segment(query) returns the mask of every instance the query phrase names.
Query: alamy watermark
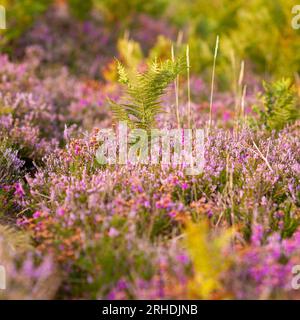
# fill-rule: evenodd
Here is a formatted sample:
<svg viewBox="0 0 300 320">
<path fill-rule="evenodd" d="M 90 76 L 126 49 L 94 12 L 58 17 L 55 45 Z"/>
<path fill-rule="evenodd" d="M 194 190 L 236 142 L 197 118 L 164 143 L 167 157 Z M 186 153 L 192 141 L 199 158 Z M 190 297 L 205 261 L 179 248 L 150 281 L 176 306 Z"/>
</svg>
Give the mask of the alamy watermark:
<svg viewBox="0 0 300 320">
<path fill-rule="evenodd" d="M 96 158 L 98 163 L 111 165 L 115 164 L 130 165 L 145 164 L 149 165 L 176 166 L 183 166 L 185 175 L 197 175 L 202 173 L 204 165 L 204 130 L 200 129 L 153 129 L 149 131 L 138 129 L 129 130 L 126 120 L 123 122 L 119 122 L 117 132 L 111 128 L 99 130 L 97 137 L 99 147 L 96 153 Z"/>
<path fill-rule="evenodd" d="M 0 5 L 0 29 L 6 29 L 6 10 L 4 6 Z"/>
<path fill-rule="evenodd" d="M 6 288 L 6 274 L 5 267 L 0 265 L 0 290 L 5 290 Z"/>
<path fill-rule="evenodd" d="M 292 9 L 292 14 L 295 15 L 292 19 L 291 24 L 293 29 L 297 30 L 300 29 L 300 3 L 299 5 L 295 5 Z"/>
<path fill-rule="evenodd" d="M 294 290 L 299 290 L 300 288 L 300 265 L 294 265 L 292 269 L 292 273 L 294 276 L 292 279 L 291 285 Z"/>
</svg>

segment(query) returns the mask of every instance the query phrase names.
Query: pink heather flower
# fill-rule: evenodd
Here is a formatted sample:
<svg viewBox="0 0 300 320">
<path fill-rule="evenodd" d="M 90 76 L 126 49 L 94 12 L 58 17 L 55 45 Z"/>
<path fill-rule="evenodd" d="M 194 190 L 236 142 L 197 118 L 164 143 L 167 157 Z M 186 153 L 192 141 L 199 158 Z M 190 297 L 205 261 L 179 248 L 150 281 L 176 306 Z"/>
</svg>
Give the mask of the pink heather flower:
<svg viewBox="0 0 300 320">
<path fill-rule="evenodd" d="M 117 237 L 119 235 L 119 231 L 113 227 L 111 227 L 108 234 L 109 237 L 114 238 L 112 237 Z"/>
<path fill-rule="evenodd" d="M 166 196 L 162 198 L 158 201 L 156 203 L 156 208 L 159 209 L 168 209 L 168 208 L 170 209 L 173 205 L 173 204 L 169 195 Z"/>
<path fill-rule="evenodd" d="M 259 225 L 256 225 L 253 227 L 251 241 L 252 242 L 254 246 L 260 246 L 263 236 L 264 231 L 263 230 L 263 226 Z"/>
<path fill-rule="evenodd" d="M 11 190 L 11 186 L 1 186 L 1 189 L 5 191 L 5 192 L 9 192 Z"/>
<path fill-rule="evenodd" d="M 189 257 L 185 254 L 178 254 L 176 258 L 178 262 L 182 263 L 183 265 L 187 265 L 190 261 Z"/>
<path fill-rule="evenodd" d="M 176 216 L 176 211 L 172 210 L 172 211 L 168 213 L 170 214 L 168 214 L 171 218 L 175 218 Z"/>
<path fill-rule="evenodd" d="M 231 118 L 231 113 L 227 111 L 224 111 L 223 116 L 223 120 L 226 122 L 230 120 Z"/>
<path fill-rule="evenodd" d="M 120 279 L 122 280 L 119 280 L 116 287 L 120 290 L 125 290 L 128 286 L 126 280 Z"/>
<path fill-rule="evenodd" d="M 57 215 L 61 217 L 64 216 L 65 212 L 66 211 L 62 208 L 58 208 L 57 211 Z"/>
<path fill-rule="evenodd" d="M 80 153 L 80 148 L 77 144 L 75 147 L 75 155 L 79 155 Z"/>
<path fill-rule="evenodd" d="M 40 218 L 42 216 L 42 212 L 41 211 L 37 211 L 33 214 L 33 218 L 36 219 Z"/>
<path fill-rule="evenodd" d="M 21 183 L 17 182 L 19 183 L 16 183 L 15 188 L 15 195 L 20 196 L 18 197 L 23 197 L 25 196 L 25 192 Z"/>
<path fill-rule="evenodd" d="M 209 217 L 210 219 L 213 215 L 213 211 L 209 209 L 207 212 L 208 219 Z"/>
<path fill-rule="evenodd" d="M 26 217 L 22 217 L 22 218 L 17 219 L 16 223 L 18 227 L 19 226 L 20 227 L 25 225 L 28 224 L 28 219 Z"/>
<path fill-rule="evenodd" d="M 177 185 L 179 180 L 177 176 L 173 176 L 171 180 L 171 182 L 173 185 Z"/>
<path fill-rule="evenodd" d="M 187 190 L 189 186 L 188 183 L 184 182 L 181 186 L 181 187 L 183 190 Z"/>
</svg>

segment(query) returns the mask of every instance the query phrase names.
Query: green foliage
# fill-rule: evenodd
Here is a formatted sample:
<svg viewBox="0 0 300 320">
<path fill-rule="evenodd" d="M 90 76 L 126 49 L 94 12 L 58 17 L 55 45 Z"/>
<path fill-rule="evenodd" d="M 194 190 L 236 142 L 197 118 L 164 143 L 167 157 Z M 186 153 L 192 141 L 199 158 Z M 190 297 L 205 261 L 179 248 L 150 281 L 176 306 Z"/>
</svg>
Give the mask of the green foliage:
<svg viewBox="0 0 300 320">
<path fill-rule="evenodd" d="M 24 0 L 21 1 L 17 0 L 9 0 L 0 2 L 6 9 L 7 23 L 7 29 L 1 31 L 4 35 L 3 39 L 1 39 L 1 42 L 7 43 L 20 37 L 25 30 L 30 27 L 36 18 L 38 16 L 44 13 L 53 2 L 53 0 L 38 0 L 40 1 Z"/>
<path fill-rule="evenodd" d="M 83 0 L 85 1 L 79 0 L 68 0 L 69 7 L 72 14 L 77 18 L 81 20 L 87 19 L 93 7 L 93 0 Z"/>
<path fill-rule="evenodd" d="M 164 94 L 167 87 L 176 77 L 180 73 L 184 66 L 183 59 L 178 59 L 174 61 L 168 60 L 161 62 L 154 61 L 149 65 L 147 71 L 143 73 L 136 71 L 133 76 L 130 76 L 122 64 L 118 62 L 118 67 L 119 81 L 127 87 L 126 103 L 117 103 L 113 101 L 110 101 L 113 114 L 116 120 L 121 121 L 127 121 L 128 127 L 135 129 L 143 129 L 148 131 L 155 125 L 155 117 L 163 111 L 159 98 Z"/>
<path fill-rule="evenodd" d="M 119 55 L 124 66 L 129 70 L 133 70 L 137 68 L 139 64 L 143 61 L 144 58 L 143 53 L 141 47 L 139 43 L 127 37 L 122 37 L 124 38 L 119 39 L 117 45 Z"/>
<path fill-rule="evenodd" d="M 151 63 L 154 59 L 161 59 L 163 60 L 168 59 L 172 46 L 172 41 L 169 39 L 161 35 L 157 37 L 156 44 L 149 51 L 148 55 L 144 55 L 141 47 L 140 43 L 128 38 L 127 34 L 125 37 L 119 39 L 117 46 L 120 58 L 123 64 L 128 70 L 132 70 L 136 69 L 139 65 L 147 62 Z M 182 50 L 182 55 L 184 55 L 186 48 Z"/>
<path fill-rule="evenodd" d="M 279 130 L 283 129 L 286 125 L 291 123 L 297 120 L 300 115 L 299 110 L 299 106 L 296 99 L 295 90 L 290 79 L 283 79 L 272 83 L 268 83 L 264 82 L 264 88 L 265 92 L 262 96 L 262 102 L 263 108 L 256 106 L 252 109 L 259 115 L 259 124 L 265 125 L 266 128 L 270 130 Z"/>
<path fill-rule="evenodd" d="M 76 263 L 76 266 L 80 273 L 72 273 L 71 276 L 74 280 L 73 290 L 79 294 L 82 292 L 88 292 L 90 296 L 94 299 L 100 294 L 107 295 L 114 285 L 116 285 L 119 280 L 124 279 L 131 280 L 137 276 L 147 279 L 153 275 L 155 268 L 152 262 L 153 257 L 153 253 L 142 249 L 137 243 L 130 243 L 130 250 L 128 250 L 128 242 L 123 234 L 113 238 L 106 236 L 104 236 L 96 242 L 92 243 L 80 257 Z M 85 279 L 88 274 L 93 280 L 90 284 Z M 78 277 L 81 281 L 78 281 Z"/>
<path fill-rule="evenodd" d="M 136 14 L 141 13 L 150 14 L 148 15 L 157 16 L 162 15 L 168 3 L 168 0 L 154 0 L 150 1 L 138 0 L 128 0 L 124 1 L 114 0 L 94 0 L 95 5 L 104 15 L 107 21 L 114 23 L 120 23 L 124 26 L 128 25 L 134 22 L 134 18 Z"/>
<path fill-rule="evenodd" d="M 170 19 L 182 28 L 189 29 L 188 38 L 190 46 L 190 55 L 193 72 L 201 72 L 202 76 L 210 77 L 213 60 L 215 39 L 218 34 L 220 38 L 220 47 L 216 72 L 216 79 L 223 89 L 227 89 L 233 79 L 232 55 L 238 61 L 244 60 L 255 72 L 271 75 L 277 77 L 292 77 L 294 73 L 300 71 L 300 44 L 298 40 L 300 30 L 294 30 L 291 25 L 292 16 L 291 9 L 296 4 L 294 0 L 255 0 L 249 1 L 233 0 L 191 0 L 187 1 L 173 0 Z"/>
</svg>

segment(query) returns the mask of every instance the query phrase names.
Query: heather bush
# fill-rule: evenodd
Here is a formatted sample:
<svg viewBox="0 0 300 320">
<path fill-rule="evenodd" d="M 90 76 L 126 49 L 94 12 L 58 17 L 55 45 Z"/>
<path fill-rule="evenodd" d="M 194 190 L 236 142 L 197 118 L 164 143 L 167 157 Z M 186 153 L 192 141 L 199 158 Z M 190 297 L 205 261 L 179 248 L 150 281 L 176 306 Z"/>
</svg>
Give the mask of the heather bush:
<svg viewBox="0 0 300 320">
<path fill-rule="evenodd" d="M 3 137 L 0 146 L 0 201 L 0 217 L 7 216 L 16 209 L 16 204 L 14 199 L 14 194 L 22 193 L 19 183 L 20 179 L 24 176 L 25 172 L 24 167 L 25 162 L 19 159 L 18 155 L 18 151 L 9 146 L 7 137 Z"/>
<path fill-rule="evenodd" d="M 131 271 L 138 274 L 141 281 L 147 281 L 158 272 L 150 256 L 156 255 L 157 243 L 163 240 L 164 246 L 172 246 L 172 236 L 179 235 L 187 222 L 209 219 L 211 226 L 226 228 L 233 225 L 239 230 L 244 242 L 249 242 L 252 236 L 252 228 L 258 223 L 265 226 L 264 232 L 268 233 L 279 232 L 284 239 L 293 235 L 299 224 L 299 159 L 296 151 L 300 147 L 297 137 L 298 123 L 292 128 L 287 128 L 277 136 L 271 136 L 245 129 L 236 136 L 219 129 L 212 133 L 206 143 L 206 164 L 203 174 L 190 180 L 182 172 L 171 167 L 163 169 L 126 167 L 100 168 L 95 159 L 95 136 L 70 141 L 66 150 L 48 158 L 45 170 L 39 171 L 34 178 L 27 177 L 28 189 L 27 205 L 34 217 L 23 218 L 18 222 L 31 231 L 39 249 L 43 252 L 52 252 L 56 258 L 76 279 L 73 285 L 71 278 L 64 284 L 72 293 L 80 296 L 80 292 L 90 292 L 89 297 L 104 297 L 120 281 L 125 279 L 129 286 L 135 286 L 135 278 L 130 276 Z M 284 146 L 288 150 L 289 160 L 281 151 Z M 92 283 L 83 289 L 88 277 Z M 180 252 L 181 246 L 177 244 L 176 251 Z M 263 154 L 268 154 L 268 160 L 264 159 Z M 100 288 L 100 283 L 108 283 Z M 185 274 L 184 278 L 192 275 Z"/>
<path fill-rule="evenodd" d="M 0 293 L 3 299 L 297 299 L 300 295 L 292 288 L 293 266 L 299 264 L 300 184 L 300 143 L 298 58 L 296 37 L 299 31 L 290 28 L 288 8 L 292 1 L 193 1 L 105 1 L 49 0 L 39 3 L 9 1 L 8 9 L 17 15 L 8 19 L 8 28 L 0 39 L 9 55 L 0 54 L 0 264 L 5 266 L 7 274 L 7 290 Z M 182 164 L 108 163 L 99 161 L 98 154 L 102 129 L 110 129 L 116 134 L 119 120 L 126 120 L 129 129 L 186 129 L 204 129 L 204 170 L 192 176 L 186 175 L 187 159 Z M 133 144 L 132 135 L 128 134 L 129 147 Z M 120 144 L 115 141 L 113 147 L 119 152 Z M 218 34 L 220 38 L 219 47 L 214 43 Z M 175 149 L 175 142 L 171 140 L 170 149 Z M 141 156 L 142 149 L 135 154 Z"/>
</svg>

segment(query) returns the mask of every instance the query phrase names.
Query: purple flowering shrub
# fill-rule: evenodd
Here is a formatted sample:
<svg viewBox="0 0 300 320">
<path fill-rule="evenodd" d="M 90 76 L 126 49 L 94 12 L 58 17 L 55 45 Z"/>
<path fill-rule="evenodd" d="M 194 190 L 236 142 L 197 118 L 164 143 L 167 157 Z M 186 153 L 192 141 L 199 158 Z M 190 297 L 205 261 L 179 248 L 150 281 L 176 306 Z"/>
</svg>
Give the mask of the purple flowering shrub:
<svg viewBox="0 0 300 320">
<path fill-rule="evenodd" d="M 24 165 L 24 161 L 20 160 L 18 156 L 18 152 L 10 147 L 9 146 L 6 138 L 3 137 L 3 139 L 0 144 L 0 207 L 0 216 L 7 214 L 16 210 L 14 200 L 12 200 L 14 194 L 21 192 L 21 187 L 18 182 L 24 175 L 24 171 L 23 169 Z"/>
<path fill-rule="evenodd" d="M 4 58 L 6 70 L 1 83 L 2 92 L 1 135 L 7 138 L 10 147 L 3 150 L 3 159 L 11 161 L 10 167 L 5 161 L 2 177 L 9 177 L 0 195 L 14 204 L 4 212 L 22 212 L 17 217 L 17 227 L 30 233 L 37 256 L 50 255 L 60 271 L 61 283 L 55 289 L 55 296 L 61 298 L 178 298 L 197 297 L 190 287 L 197 272 L 182 242 L 187 221 L 208 220 L 212 230 L 234 227 L 236 231 L 235 249 L 226 255 L 230 260 L 230 266 L 219 275 L 223 286 L 222 293 L 211 292 L 210 298 L 234 297 L 239 298 L 296 296 L 289 286 L 291 275 L 290 267 L 297 262 L 297 250 L 293 248 L 298 235 L 300 194 L 299 185 L 299 121 L 278 132 L 251 129 L 244 123 L 238 130 L 233 128 L 235 121 L 229 117 L 226 129 L 222 127 L 222 111 L 216 114 L 215 122 L 205 142 L 205 166 L 202 175 L 191 177 L 185 175 L 183 168 L 168 166 L 104 166 L 97 163 L 95 156 L 98 145 L 96 137 L 100 128 L 110 127 L 112 120 L 105 98 L 107 94 L 119 100 L 120 88 L 115 84 L 78 80 L 65 69 L 41 69 L 43 52 L 38 48 L 31 48 L 32 55 L 17 65 Z M 158 128 L 172 128 L 177 121 L 171 108 L 175 98 L 170 92 L 163 98 L 168 112 L 157 117 Z M 196 127 L 203 127 L 207 118 L 205 102 L 200 98 L 192 107 Z M 270 260 L 270 270 L 261 270 L 273 247 L 280 247 L 281 255 Z M 254 238 L 256 225 L 261 226 L 264 238 L 256 247 Z M 26 165 L 27 158 L 41 162 L 31 172 Z M 219 95 L 213 108 L 225 108 L 221 101 L 225 95 Z M 181 103 L 178 110 L 185 116 L 186 105 Z M 197 78 L 191 81 L 195 88 L 193 94 L 197 95 Z M 246 103 L 250 104 L 254 97 L 248 96 Z M 201 93 L 205 96 L 206 90 L 203 86 Z M 228 95 L 228 106 L 232 99 Z M 91 131 L 88 135 L 83 130 Z"/>
<path fill-rule="evenodd" d="M 75 131 L 91 130 L 95 126 L 108 126 L 110 123 L 105 106 L 107 96 L 118 96 L 119 89 L 115 85 L 101 84 L 92 80 L 79 80 L 70 75 L 67 69 L 46 69 L 41 73 L 40 69 L 44 52 L 38 47 L 30 47 L 27 51 L 27 58 L 21 63 L 11 63 L 6 55 L 0 56 L 2 67 L 0 73 L 0 136 L 9 136 L 10 142 L 18 151 L 21 158 L 40 161 L 43 157 L 57 148 L 59 144 L 63 144 L 65 140 L 65 135 Z"/>
<path fill-rule="evenodd" d="M 14 56 L 21 57 L 25 55 L 28 46 L 38 46 L 44 51 L 43 60 L 44 64 L 50 66 L 56 65 L 68 67 L 71 72 L 84 77 L 94 78 L 98 79 L 102 77 L 102 72 L 105 66 L 117 52 L 116 44 L 118 39 L 124 32 L 124 26 L 120 20 L 114 22 L 114 32 L 110 32 L 109 28 L 103 16 L 96 11 L 92 11 L 89 17 L 83 21 L 80 21 L 71 15 L 66 6 L 52 6 L 45 14 L 35 21 L 34 25 L 23 36 L 19 38 L 14 47 Z M 144 14 L 137 14 L 136 18 L 131 17 L 131 37 L 143 44 L 143 50 L 147 52 L 155 45 L 159 35 L 163 35 L 169 38 L 174 38 L 175 30 L 164 21 Z"/>
<path fill-rule="evenodd" d="M 38 84 L 38 79 L 32 73 L 31 66 L 25 62 L 20 64 L 11 63 L 5 55 L 0 57 L 2 65 L 0 79 L 0 86 L 1 90 L 0 99 L 0 133 L 2 137 L 9 136 L 10 144 L 19 150 L 20 157 L 33 159 L 40 158 L 46 153 L 56 147 L 57 143 L 56 137 L 49 137 L 49 132 L 56 132 L 53 126 L 55 122 L 55 115 L 53 111 L 52 105 L 47 103 L 43 98 L 41 94 L 35 94 L 34 90 Z"/>
<path fill-rule="evenodd" d="M 299 294 L 292 286 L 294 265 L 299 264 L 300 226 L 300 128 L 297 92 L 289 80 L 266 85 L 259 111 L 252 108 L 258 101 L 257 93 L 262 90 L 259 77 L 251 69 L 243 79 L 249 85 L 244 93 L 233 83 L 234 90 L 222 92 L 217 83 L 211 106 L 209 101 L 211 89 L 204 76 L 191 74 L 189 83 L 185 74 L 175 74 L 165 94 L 153 104 L 152 88 L 143 88 L 139 94 L 149 94 L 148 111 L 162 103 L 164 109 L 155 116 L 157 128 L 177 129 L 176 103 L 178 103 L 179 121 L 185 128 L 191 111 L 191 122 L 195 128 L 205 129 L 205 161 L 203 173 L 193 176 L 185 175 L 185 165 L 142 165 L 98 164 L 95 155 L 100 145 L 97 139 L 100 129 L 117 128 L 107 97 L 117 105 L 123 103 L 123 89 L 116 81 L 116 63 L 112 62 L 117 53 L 118 39 L 127 39 L 122 52 L 132 58 L 139 71 L 144 72 L 148 52 L 155 44 L 159 34 L 174 40 L 175 32 L 164 19 L 139 13 L 129 17 L 133 20 L 117 23 L 119 12 L 112 16 L 113 27 L 97 12 L 92 10 L 89 21 L 79 21 L 68 13 L 64 0 L 41 16 L 20 38 L 13 40 L 11 56 L 0 54 L 0 265 L 5 265 L 7 276 L 7 291 L 1 292 L 1 298 L 42 299 L 188 299 L 254 299 L 299 298 Z M 142 57 L 136 60 L 130 49 L 134 43 L 130 39 L 141 42 Z M 171 50 L 157 46 L 163 56 L 169 57 Z M 137 93 L 135 97 L 141 111 L 145 106 Z M 177 57 L 181 40 L 179 34 L 175 52 Z M 133 27 L 123 36 L 124 25 Z M 210 110 L 212 114 L 211 126 L 208 125 Z"/>
<path fill-rule="evenodd" d="M 206 141 L 206 164 L 202 175 L 190 178 L 179 169 L 168 166 L 164 168 L 116 166 L 103 168 L 95 161 L 97 131 L 88 138 L 71 139 L 64 150 L 60 150 L 47 157 L 45 168 L 38 170 L 34 177 L 26 176 L 26 194 L 23 200 L 25 206 L 30 210 L 18 220 L 18 225 L 30 230 L 40 252 L 51 252 L 68 275 L 60 294 L 86 298 L 123 297 L 140 298 L 141 291 L 145 297 L 153 297 L 160 272 L 155 261 L 161 258 L 160 249 L 168 263 L 163 275 L 171 282 L 166 281 L 161 290 L 170 294 L 162 294 L 162 298 L 174 297 L 168 285 L 180 276 L 174 276 L 174 271 L 181 273 L 182 281 L 179 285 L 177 298 L 185 296 L 182 292 L 189 292 L 188 281 L 192 274 L 192 266 L 180 269 L 180 264 L 170 262 L 180 255 L 183 249 L 179 242 L 174 242 L 174 238 L 180 237 L 186 222 L 191 220 L 208 219 L 212 227 L 227 228 L 234 225 L 243 240 L 237 242 L 236 252 L 232 253 L 233 265 L 242 259 L 247 261 L 246 248 L 250 245 L 250 251 L 254 250 L 253 229 L 259 223 L 269 240 L 275 237 L 284 254 L 286 246 L 294 244 L 293 235 L 299 224 L 299 159 L 297 151 L 299 147 L 298 131 L 300 127 L 298 123 L 274 135 L 267 135 L 263 132 L 255 132 L 246 128 L 237 135 L 221 129 L 214 129 Z M 280 258 L 272 260 L 273 268 L 281 268 L 285 280 L 291 277 L 289 268 L 293 261 L 292 256 L 286 253 L 288 264 L 281 266 Z M 269 243 L 266 239 L 264 246 L 259 245 L 261 263 L 264 263 L 264 252 L 269 252 Z M 277 280 L 278 273 L 269 275 L 275 281 L 274 290 L 285 290 Z M 269 164 L 259 154 L 268 154 Z M 126 289 L 120 291 L 120 282 L 126 284 Z M 242 272 L 248 272 L 249 267 L 246 263 Z M 238 298 L 241 291 L 231 293 Z M 254 291 L 250 291 L 245 297 L 251 297 Z M 281 151 L 282 147 L 287 151 L 284 155 Z M 172 265 L 182 271 L 173 270 Z"/>
<path fill-rule="evenodd" d="M 282 239 L 279 233 L 274 233 L 268 236 L 264 233 L 264 229 L 263 225 L 258 224 L 253 227 L 253 233 L 251 239 L 250 245 L 243 249 L 229 275 L 228 285 L 232 291 L 234 291 L 237 298 L 242 299 L 254 299 L 259 298 L 264 299 L 269 298 L 273 299 L 292 298 L 300 295 L 292 288 L 292 281 L 293 275 L 292 270 L 294 266 L 299 264 L 299 231 L 295 232 L 291 238 L 286 239 Z"/>
</svg>

